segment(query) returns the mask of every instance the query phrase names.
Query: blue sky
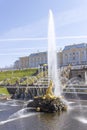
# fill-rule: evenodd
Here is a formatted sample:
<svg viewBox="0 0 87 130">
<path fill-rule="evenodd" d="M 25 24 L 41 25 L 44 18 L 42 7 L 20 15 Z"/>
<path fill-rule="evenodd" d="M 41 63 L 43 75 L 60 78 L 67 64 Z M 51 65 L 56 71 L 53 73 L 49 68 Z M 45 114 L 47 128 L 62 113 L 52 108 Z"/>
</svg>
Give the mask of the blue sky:
<svg viewBox="0 0 87 130">
<path fill-rule="evenodd" d="M 71 44 L 75 44 L 84 42 L 87 43 L 87 0 L 0 0 L 0 67 L 2 67 L 9 66 L 13 64 L 15 60 L 22 56 L 27 56 L 31 53 L 39 51 L 43 51 L 47 50 L 47 40 L 40 40 L 39 38 L 46 38 L 47 37 L 48 25 L 48 21 L 49 9 L 53 10 L 55 26 L 56 37 L 57 37 L 61 38 L 56 40 L 58 50 L 66 45 Z M 33 38 L 33 40 L 29 40 L 29 38 Z M 38 39 L 39 40 L 35 40 L 35 38 L 38 38 Z M 28 40 L 25 39 L 28 38 Z"/>
</svg>

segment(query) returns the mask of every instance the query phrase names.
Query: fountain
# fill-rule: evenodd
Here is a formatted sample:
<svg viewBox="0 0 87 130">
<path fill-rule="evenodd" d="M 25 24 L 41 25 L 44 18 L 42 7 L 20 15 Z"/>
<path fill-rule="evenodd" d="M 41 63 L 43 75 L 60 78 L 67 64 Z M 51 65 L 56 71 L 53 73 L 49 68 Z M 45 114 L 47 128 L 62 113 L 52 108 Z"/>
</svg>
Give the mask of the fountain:
<svg viewBox="0 0 87 130">
<path fill-rule="evenodd" d="M 87 71 L 85 71 L 85 85 L 87 85 Z"/>
<path fill-rule="evenodd" d="M 63 111 L 67 109 L 67 106 L 64 102 L 63 104 L 63 99 L 60 97 L 62 96 L 60 87 L 61 85 L 59 81 L 59 74 L 57 73 L 56 48 L 54 40 L 55 42 L 55 36 L 52 30 L 54 30 L 52 25 L 54 24 L 50 23 L 49 28 L 49 33 L 51 33 L 52 34 L 48 34 L 48 77 L 49 84 L 48 82 L 48 87 L 45 94 L 42 96 L 34 97 L 34 101 L 30 100 L 28 102 L 24 101 L 23 102 L 18 100 L 12 100 L 8 101 L 0 102 L 0 129 L 5 130 L 19 130 L 19 129 L 23 130 L 27 129 L 36 130 L 48 130 L 46 129 L 54 130 L 52 129 L 59 130 L 71 130 L 69 129 L 76 130 L 86 130 L 87 128 L 87 101 L 78 101 L 77 102 L 80 104 L 82 103 L 82 106 L 76 104 L 76 101 L 78 98 L 78 93 L 76 93 L 76 90 L 73 85 L 77 84 L 78 82 L 78 81 L 74 76 L 74 79 L 70 79 L 67 84 L 68 86 L 69 87 L 69 82 L 71 86 L 71 89 L 74 91 L 71 93 L 75 93 L 77 98 L 77 99 L 69 102 L 67 103 L 71 106 L 70 110 L 68 107 L 68 112 L 61 113 L 63 114 L 61 116 L 60 111 Z M 39 112 L 34 112 L 37 111 L 50 112 L 54 112 L 58 111 L 58 113 L 47 114 L 43 114 Z M 50 10 L 50 18 L 49 22 L 53 22 L 52 19 L 52 13 Z M 28 106 L 26 109 L 26 105 Z M 69 91 L 70 88 L 68 88 Z M 51 25 L 51 29 L 50 27 Z M 52 44 L 52 48 L 51 46 Z M 54 55 L 54 59 L 53 57 Z"/>
<path fill-rule="evenodd" d="M 55 87 L 54 94 L 57 96 L 61 96 L 61 90 L 60 86 L 61 86 L 59 78 L 58 68 L 57 63 L 58 63 L 57 60 L 57 56 L 56 43 L 55 32 L 54 27 L 54 23 L 52 11 L 50 9 L 49 13 L 50 15 L 49 16 L 48 31 L 48 76 L 50 80 L 52 80 Z"/>
<path fill-rule="evenodd" d="M 64 111 L 68 108 L 67 107 L 63 101 L 61 95 L 61 90 L 60 86 L 61 86 L 59 81 L 59 77 L 57 65 L 57 57 L 56 44 L 55 44 L 56 42 L 55 37 L 54 24 L 52 12 L 50 9 L 49 14 L 49 18 L 48 33 L 48 87 L 46 91 L 46 94 L 44 96 L 40 96 L 34 97 L 34 100 L 26 106 L 31 107 L 35 107 L 36 109 L 36 111 L 47 112 L 63 111 Z M 53 91 L 54 88 L 54 93 Z"/>
</svg>

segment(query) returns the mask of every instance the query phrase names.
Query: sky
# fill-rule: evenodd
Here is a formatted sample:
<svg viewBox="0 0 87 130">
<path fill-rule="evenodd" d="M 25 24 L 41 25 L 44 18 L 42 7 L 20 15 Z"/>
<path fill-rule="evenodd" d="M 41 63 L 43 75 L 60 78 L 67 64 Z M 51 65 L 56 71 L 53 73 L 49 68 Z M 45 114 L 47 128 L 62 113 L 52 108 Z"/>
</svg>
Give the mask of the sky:
<svg viewBox="0 0 87 130">
<path fill-rule="evenodd" d="M 83 43 L 87 43 L 87 0 L 0 0 L 0 68 L 8 66 L 13 65 L 15 61 L 19 59 L 19 57 L 25 56 L 29 56 L 31 53 L 43 51 L 47 51 L 47 41 L 48 29 L 49 9 L 51 9 L 52 10 L 54 18 L 55 28 L 56 40 L 57 50 L 63 49 L 65 45 L 69 45 Z"/>
</svg>

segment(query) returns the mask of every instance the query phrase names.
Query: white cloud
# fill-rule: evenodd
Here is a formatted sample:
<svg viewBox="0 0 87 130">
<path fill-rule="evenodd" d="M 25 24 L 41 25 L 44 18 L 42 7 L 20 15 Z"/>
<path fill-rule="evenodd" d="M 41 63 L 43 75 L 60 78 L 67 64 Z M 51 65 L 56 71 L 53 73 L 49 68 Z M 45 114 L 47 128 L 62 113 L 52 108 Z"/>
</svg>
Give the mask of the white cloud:
<svg viewBox="0 0 87 130">
<path fill-rule="evenodd" d="M 21 38 L 26 37 L 24 38 L 29 37 L 27 38 L 31 37 L 35 37 L 39 36 L 44 35 L 46 31 L 45 31 L 47 27 L 46 28 L 47 24 L 47 19 L 42 19 L 40 20 L 35 22 L 31 24 L 16 28 L 12 28 L 10 31 L 9 29 L 7 33 L 6 31 L 1 37 L 2 38 L 9 38 L 7 39 L 11 38 L 15 39 L 16 38 Z"/>
<path fill-rule="evenodd" d="M 79 23 L 79 22 L 87 20 L 87 6 L 83 4 L 84 5 L 82 5 L 77 8 L 73 8 L 75 9 L 68 10 L 64 12 L 60 12 L 62 13 L 56 15 L 56 27 L 61 27 L 65 26 L 69 24 L 75 23 Z"/>
<path fill-rule="evenodd" d="M 31 24 L 16 28 L 12 28 L 10 31 L 9 29 L 7 33 L 6 31 L 0 38 L 2 39 L 0 41 L 4 41 L 5 39 L 3 38 L 7 38 L 9 42 L 10 41 L 12 40 L 17 41 L 15 40 L 45 40 L 45 37 L 47 37 L 48 25 L 48 18 L 44 18 L 42 19 L 37 21 Z M 56 29 L 57 29 L 61 28 L 60 29 L 69 24 L 75 23 L 79 23 L 79 22 L 87 20 L 87 14 L 86 16 L 87 9 L 85 8 L 87 8 L 83 3 L 83 5 L 77 8 L 72 9 L 70 10 L 66 10 L 68 11 L 58 13 L 54 15 L 55 18 L 54 19 L 56 27 Z M 35 38 L 33 39 L 31 38 L 33 37 L 37 37 L 36 38 L 36 39 Z M 64 31 L 66 31 L 65 29 Z"/>
<path fill-rule="evenodd" d="M 15 41 L 41 41 L 48 40 L 48 38 L 46 37 L 35 37 L 31 38 L 33 37 L 27 38 L 28 37 L 24 38 L 12 38 L 6 39 L 6 38 L 4 39 L 0 39 L 0 42 L 4 42 Z M 87 39 L 87 35 L 81 35 L 83 36 L 79 35 L 77 36 L 73 36 L 69 35 L 71 36 L 65 36 L 57 37 L 55 38 L 60 40 L 67 39 L 83 39 L 81 38 Z M 31 48 L 26 48 L 29 49 Z M 23 49 L 23 48 L 22 47 L 22 49 Z"/>
</svg>

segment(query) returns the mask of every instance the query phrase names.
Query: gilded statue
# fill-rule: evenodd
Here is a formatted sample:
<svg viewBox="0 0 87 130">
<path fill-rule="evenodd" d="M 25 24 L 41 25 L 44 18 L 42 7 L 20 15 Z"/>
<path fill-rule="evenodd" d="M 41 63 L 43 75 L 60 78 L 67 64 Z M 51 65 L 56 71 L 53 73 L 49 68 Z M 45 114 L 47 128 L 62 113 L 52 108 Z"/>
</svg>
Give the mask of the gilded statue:
<svg viewBox="0 0 87 130">
<path fill-rule="evenodd" d="M 55 99 L 56 97 L 54 94 L 52 88 L 53 90 L 53 83 L 51 79 L 48 87 L 46 91 L 46 93 L 43 97 L 43 99 Z"/>
</svg>

